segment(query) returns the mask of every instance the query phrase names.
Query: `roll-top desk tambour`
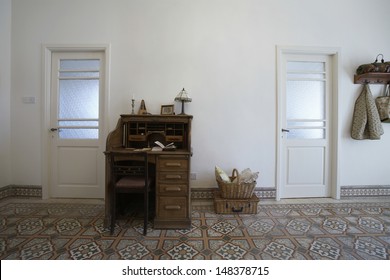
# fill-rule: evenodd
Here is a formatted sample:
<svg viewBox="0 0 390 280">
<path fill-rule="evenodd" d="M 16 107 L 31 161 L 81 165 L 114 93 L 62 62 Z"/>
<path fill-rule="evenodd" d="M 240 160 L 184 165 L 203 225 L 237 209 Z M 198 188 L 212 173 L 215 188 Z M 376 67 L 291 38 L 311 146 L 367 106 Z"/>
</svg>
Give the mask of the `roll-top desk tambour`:
<svg viewBox="0 0 390 280">
<path fill-rule="evenodd" d="M 191 227 L 191 207 L 189 183 L 191 148 L 191 126 L 192 116 L 188 115 L 122 115 L 119 119 L 116 128 L 107 136 L 106 149 L 105 154 L 108 155 L 112 151 L 123 153 L 124 157 L 135 150 L 140 149 L 153 147 L 156 139 L 166 145 L 173 142 L 176 147 L 174 151 L 148 151 L 149 161 L 155 164 L 156 180 L 156 214 L 154 220 L 154 228 L 164 229 L 187 228 Z M 106 159 L 106 177 L 105 224 L 108 225 L 110 220 L 110 201 L 109 194 L 110 171 L 107 156 Z"/>
</svg>

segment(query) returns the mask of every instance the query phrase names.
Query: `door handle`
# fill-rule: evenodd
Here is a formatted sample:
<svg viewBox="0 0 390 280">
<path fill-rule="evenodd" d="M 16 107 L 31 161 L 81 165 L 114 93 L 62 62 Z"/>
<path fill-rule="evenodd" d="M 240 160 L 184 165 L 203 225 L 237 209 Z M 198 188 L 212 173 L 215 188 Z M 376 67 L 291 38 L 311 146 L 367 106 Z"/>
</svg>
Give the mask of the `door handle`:
<svg viewBox="0 0 390 280">
<path fill-rule="evenodd" d="M 286 129 L 282 129 L 282 132 L 290 132 L 290 130 Z"/>
<path fill-rule="evenodd" d="M 57 128 L 50 128 L 50 131 L 53 132 L 57 131 L 59 129 Z"/>
</svg>

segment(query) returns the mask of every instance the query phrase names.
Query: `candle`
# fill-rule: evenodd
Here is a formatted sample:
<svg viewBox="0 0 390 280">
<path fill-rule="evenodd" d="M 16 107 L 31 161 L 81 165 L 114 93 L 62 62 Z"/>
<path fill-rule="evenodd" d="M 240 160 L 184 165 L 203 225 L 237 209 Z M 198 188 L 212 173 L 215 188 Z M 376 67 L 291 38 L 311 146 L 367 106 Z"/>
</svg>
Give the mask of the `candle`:
<svg viewBox="0 0 390 280">
<path fill-rule="evenodd" d="M 135 100 L 135 97 L 133 93 L 132 98 L 132 100 Z"/>
</svg>

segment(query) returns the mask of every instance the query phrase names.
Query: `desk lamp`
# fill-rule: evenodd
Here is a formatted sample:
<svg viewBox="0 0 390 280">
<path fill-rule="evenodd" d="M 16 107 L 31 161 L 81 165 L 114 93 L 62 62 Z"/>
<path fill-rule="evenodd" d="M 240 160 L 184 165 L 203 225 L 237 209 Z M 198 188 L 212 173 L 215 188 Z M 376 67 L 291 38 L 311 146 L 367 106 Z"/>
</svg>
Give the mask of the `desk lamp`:
<svg viewBox="0 0 390 280">
<path fill-rule="evenodd" d="M 187 102 L 191 102 L 192 100 L 192 98 L 190 98 L 184 88 L 183 88 L 175 98 L 174 100 L 180 102 L 182 102 L 182 110 L 180 114 L 178 115 L 185 115 L 184 110 L 184 103 Z"/>
</svg>

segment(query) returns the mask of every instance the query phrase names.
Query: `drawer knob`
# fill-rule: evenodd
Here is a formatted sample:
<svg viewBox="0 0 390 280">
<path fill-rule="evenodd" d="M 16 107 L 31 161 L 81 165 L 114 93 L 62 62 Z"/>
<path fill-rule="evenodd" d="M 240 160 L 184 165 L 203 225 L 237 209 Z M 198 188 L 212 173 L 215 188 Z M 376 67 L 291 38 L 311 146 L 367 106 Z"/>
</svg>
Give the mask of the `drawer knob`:
<svg viewBox="0 0 390 280">
<path fill-rule="evenodd" d="M 165 208 L 167 210 L 180 210 L 181 208 L 181 206 L 179 205 L 166 205 Z"/>
</svg>

